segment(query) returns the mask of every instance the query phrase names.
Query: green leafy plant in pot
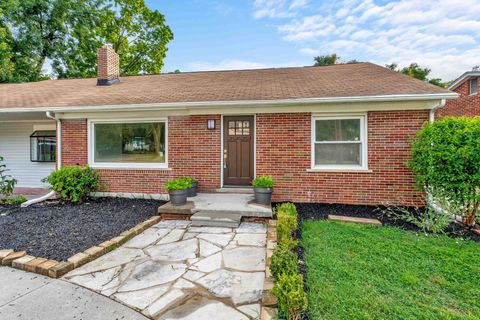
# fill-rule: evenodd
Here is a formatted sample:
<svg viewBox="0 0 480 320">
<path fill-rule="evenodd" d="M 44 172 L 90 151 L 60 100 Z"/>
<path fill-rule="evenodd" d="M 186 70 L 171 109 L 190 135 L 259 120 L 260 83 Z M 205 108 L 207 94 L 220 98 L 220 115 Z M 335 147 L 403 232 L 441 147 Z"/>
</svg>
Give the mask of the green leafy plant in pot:
<svg viewBox="0 0 480 320">
<path fill-rule="evenodd" d="M 190 181 L 184 178 L 178 178 L 165 182 L 165 189 L 169 192 L 170 201 L 173 206 L 178 206 L 185 205 L 187 201 L 188 194 L 188 190 L 192 185 Z"/>
<path fill-rule="evenodd" d="M 255 203 L 263 205 L 270 205 L 273 191 L 274 183 L 275 185 L 273 178 L 270 176 L 260 176 L 253 180 L 252 185 L 254 188 Z"/>
<path fill-rule="evenodd" d="M 198 180 L 194 178 L 190 177 L 184 178 L 191 183 L 191 187 L 188 190 L 188 197 L 196 197 L 197 195 L 198 184 Z"/>
</svg>

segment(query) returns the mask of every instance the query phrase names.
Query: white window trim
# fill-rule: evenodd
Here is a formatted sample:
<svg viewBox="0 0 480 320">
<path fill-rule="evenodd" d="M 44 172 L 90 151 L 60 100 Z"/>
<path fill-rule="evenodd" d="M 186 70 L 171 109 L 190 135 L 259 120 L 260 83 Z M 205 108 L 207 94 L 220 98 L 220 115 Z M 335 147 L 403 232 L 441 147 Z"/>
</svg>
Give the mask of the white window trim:
<svg viewBox="0 0 480 320">
<path fill-rule="evenodd" d="M 134 169 L 168 169 L 168 118 L 150 118 L 146 119 L 142 118 L 128 119 L 120 119 L 89 119 L 87 122 L 88 132 L 88 164 L 93 168 Z M 94 162 L 94 148 L 95 144 L 94 142 L 95 124 L 112 123 L 156 123 L 159 122 L 165 122 L 165 163 L 126 163 L 98 162 Z"/>
<path fill-rule="evenodd" d="M 311 167 L 307 172 L 324 171 L 368 171 L 368 128 L 367 113 L 357 114 L 352 114 L 330 115 L 326 116 L 318 115 L 312 115 L 311 124 Z M 340 120 L 342 119 L 360 119 L 360 135 L 361 139 L 359 143 L 361 143 L 361 165 L 315 165 L 315 120 Z"/>
<path fill-rule="evenodd" d="M 474 78 L 470 79 L 469 84 L 469 94 L 470 96 L 474 96 L 478 94 L 478 89 L 479 91 L 478 86 L 479 82 L 478 81 L 479 78 L 475 78 L 473 79 Z M 476 91 L 474 92 L 472 92 L 472 84 L 475 79 L 476 85 Z"/>
</svg>

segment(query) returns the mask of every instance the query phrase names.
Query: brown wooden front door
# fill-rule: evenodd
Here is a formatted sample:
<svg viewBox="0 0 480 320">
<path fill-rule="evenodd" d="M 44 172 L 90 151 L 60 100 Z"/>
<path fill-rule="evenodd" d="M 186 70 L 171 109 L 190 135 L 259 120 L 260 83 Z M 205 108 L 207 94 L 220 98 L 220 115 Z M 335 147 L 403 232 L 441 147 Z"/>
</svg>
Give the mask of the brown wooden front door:
<svg viewBox="0 0 480 320">
<path fill-rule="evenodd" d="M 224 162 L 224 185 L 250 185 L 254 175 L 254 116 L 229 116 L 224 118 L 224 148 L 223 152 Z"/>
</svg>

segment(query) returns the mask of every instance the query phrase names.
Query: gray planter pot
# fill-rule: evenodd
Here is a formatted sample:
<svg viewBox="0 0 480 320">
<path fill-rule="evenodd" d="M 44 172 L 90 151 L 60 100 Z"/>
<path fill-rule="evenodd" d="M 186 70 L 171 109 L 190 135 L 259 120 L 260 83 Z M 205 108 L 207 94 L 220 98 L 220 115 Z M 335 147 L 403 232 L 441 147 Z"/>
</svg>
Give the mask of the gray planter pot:
<svg viewBox="0 0 480 320">
<path fill-rule="evenodd" d="M 263 205 L 270 205 L 272 196 L 273 188 L 267 188 L 259 187 L 254 189 L 255 203 Z"/>
<path fill-rule="evenodd" d="M 196 183 L 192 183 L 192 187 L 186 190 L 188 190 L 188 197 L 196 197 L 197 195 L 198 182 L 194 182 Z"/>
<path fill-rule="evenodd" d="M 173 206 L 181 206 L 186 204 L 187 203 L 188 189 L 184 189 L 186 190 L 170 190 L 169 193 L 170 201 Z"/>
</svg>

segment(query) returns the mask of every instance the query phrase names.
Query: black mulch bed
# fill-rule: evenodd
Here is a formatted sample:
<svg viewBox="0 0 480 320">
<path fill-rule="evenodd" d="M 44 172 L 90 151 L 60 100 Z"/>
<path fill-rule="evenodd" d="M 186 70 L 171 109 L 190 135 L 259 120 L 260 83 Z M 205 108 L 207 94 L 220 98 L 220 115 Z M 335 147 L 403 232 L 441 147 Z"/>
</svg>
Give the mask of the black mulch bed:
<svg viewBox="0 0 480 320">
<path fill-rule="evenodd" d="M 396 221 L 387 217 L 381 215 L 381 207 L 375 206 L 348 205 L 338 204 L 303 203 L 295 203 L 298 212 L 299 226 L 294 235 L 295 239 L 301 240 L 301 222 L 307 220 L 326 220 L 328 215 L 348 216 L 366 218 L 372 218 L 380 220 L 383 225 L 399 227 L 403 229 L 417 232 L 421 232 L 421 229 L 410 223 L 400 221 Z M 458 238 L 469 239 L 480 243 L 480 237 L 457 224 L 452 223 L 445 231 L 448 236 Z M 299 244 L 295 250 L 297 254 L 299 263 L 298 263 L 300 272 L 304 277 L 305 290 L 308 292 L 309 289 L 306 282 L 307 272 L 306 266 L 304 262 L 304 249 L 299 241 Z M 303 313 L 298 320 L 309 320 L 309 314 Z M 278 203 L 274 203 L 271 207 L 275 207 Z"/>
<path fill-rule="evenodd" d="M 163 201 L 133 199 L 111 198 L 95 198 L 80 204 L 69 204 L 56 201 L 49 201 L 23 208 L 16 206 L 0 206 L 0 248 L 7 248 L 19 251 L 26 250 L 30 255 L 62 261 L 77 253 L 108 240 L 131 228 L 157 214 L 158 207 L 164 203 Z"/>
</svg>

